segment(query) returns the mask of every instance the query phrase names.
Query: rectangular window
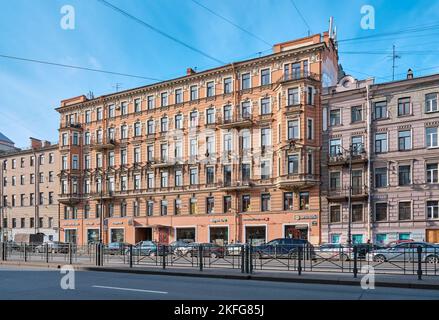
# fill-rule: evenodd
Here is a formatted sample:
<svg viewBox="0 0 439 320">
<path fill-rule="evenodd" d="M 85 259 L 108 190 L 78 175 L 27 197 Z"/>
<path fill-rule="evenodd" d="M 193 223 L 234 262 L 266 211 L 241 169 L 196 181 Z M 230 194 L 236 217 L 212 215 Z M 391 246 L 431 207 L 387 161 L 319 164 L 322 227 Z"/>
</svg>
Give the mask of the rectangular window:
<svg viewBox="0 0 439 320">
<path fill-rule="evenodd" d="M 309 210 L 309 192 L 300 192 L 299 195 L 299 205 L 300 203 L 299 209 L 302 210 Z"/>
<path fill-rule="evenodd" d="M 439 111 L 438 108 L 438 94 L 436 93 L 430 93 L 425 95 L 425 111 L 426 113 L 435 112 Z"/>
<path fill-rule="evenodd" d="M 197 185 L 198 183 L 198 169 L 196 168 L 191 168 L 190 171 L 190 185 Z"/>
<path fill-rule="evenodd" d="M 108 106 L 108 117 L 110 118 L 114 118 L 115 116 L 115 106 L 116 105 L 112 104 Z"/>
<path fill-rule="evenodd" d="M 403 131 L 399 131 L 398 134 L 398 145 L 399 151 L 411 150 L 411 130 L 405 130 Z"/>
<path fill-rule="evenodd" d="M 382 119 L 386 119 L 387 117 L 387 102 L 385 101 L 380 101 L 382 102 L 378 102 L 374 103 L 374 118 L 375 120 Z"/>
<path fill-rule="evenodd" d="M 181 88 L 175 90 L 175 104 L 179 104 L 183 102 L 183 92 Z"/>
<path fill-rule="evenodd" d="M 161 200 L 161 208 L 160 212 L 161 216 L 166 216 L 168 212 L 168 201 L 166 200 Z"/>
<path fill-rule="evenodd" d="M 137 112 L 141 112 L 141 100 L 138 98 L 134 100 L 134 112 L 139 113 Z"/>
<path fill-rule="evenodd" d="M 261 72 L 261 86 L 267 85 L 270 84 L 270 69 L 268 68 L 266 69 L 262 69 Z"/>
<path fill-rule="evenodd" d="M 161 187 L 164 188 L 168 187 L 168 172 L 164 171 L 162 172 L 161 173 Z"/>
<path fill-rule="evenodd" d="M 333 191 L 339 191 L 341 188 L 341 172 L 330 172 L 330 190 Z"/>
<path fill-rule="evenodd" d="M 264 147 L 271 146 L 271 129 L 269 128 L 262 128 L 261 131 L 261 146 Z"/>
<path fill-rule="evenodd" d="M 272 100 L 268 97 L 266 98 L 261 99 L 261 114 L 263 115 L 270 114 L 271 112 L 271 107 L 270 100 Z"/>
<path fill-rule="evenodd" d="M 402 116 L 409 115 L 411 111 L 411 102 L 410 97 L 406 97 L 408 98 L 402 98 L 398 99 L 398 116 Z"/>
<path fill-rule="evenodd" d="M 439 129 L 438 127 L 429 127 L 427 128 L 426 129 L 426 140 L 427 148 L 432 148 L 439 147 L 438 131 Z"/>
<path fill-rule="evenodd" d="M 168 130 L 168 118 L 166 117 L 162 117 L 161 120 L 161 130 L 162 134 L 163 132 L 167 132 Z"/>
<path fill-rule="evenodd" d="M 198 87 L 195 85 L 194 85 L 190 87 L 190 100 L 193 101 L 198 99 Z"/>
<path fill-rule="evenodd" d="M 355 106 L 351 108 L 351 121 L 352 123 L 359 122 L 363 120 L 362 113 L 362 106 Z"/>
<path fill-rule="evenodd" d="M 388 151 L 387 134 L 388 133 L 377 133 L 375 136 L 375 153 L 384 153 Z"/>
<path fill-rule="evenodd" d="M 175 215 L 180 215 L 182 210 L 182 203 L 181 199 L 175 199 L 174 202 L 174 211 Z"/>
<path fill-rule="evenodd" d="M 150 110 L 154 109 L 154 96 L 151 95 L 147 97 L 147 106 L 148 110 Z"/>
<path fill-rule="evenodd" d="M 352 207 L 352 222 L 362 222 L 363 220 L 363 204 L 353 204 Z"/>
<path fill-rule="evenodd" d="M 341 139 L 334 139 L 330 140 L 330 156 L 332 157 L 336 157 L 340 155 L 341 153 Z"/>
<path fill-rule="evenodd" d="M 175 186 L 178 187 L 182 186 L 183 182 L 182 170 L 181 169 L 177 169 L 176 171 L 175 169 Z"/>
<path fill-rule="evenodd" d="M 266 180 L 266 179 L 270 179 L 271 173 L 270 161 L 268 160 L 262 160 L 261 163 L 261 179 Z"/>
<path fill-rule="evenodd" d="M 242 212 L 248 212 L 250 209 L 250 195 L 243 195 L 242 198 Z"/>
<path fill-rule="evenodd" d="M 248 163 L 242 163 L 241 166 L 241 179 L 243 183 L 248 183 L 250 181 L 251 175 L 250 168 L 250 164 Z"/>
<path fill-rule="evenodd" d="M 214 212 L 214 197 L 207 197 L 206 200 L 206 214 L 213 214 Z"/>
<path fill-rule="evenodd" d="M 250 73 L 245 73 L 241 75 L 241 88 L 242 90 L 249 89 L 251 86 L 251 78 Z"/>
<path fill-rule="evenodd" d="M 375 206 L 375 221 L 387 221 L 387 203 L 376 203 Z"/>
<path fill-rule="evenodd" d="M 411 202 L 399 202 L 398 209 L 398 214 L 399 220 L 410 220 L 411 218 Z"/>
<path fill-rule="evenodd" d="M 428 164 L 426 165 L 426 169 L 427 183 L 438 183 L 438 165 L 439 167 L 438 163 L 433 163 L 435 164 Z"/>
<path fill-rule="evenodd" d="M 298 174 L 299 168 L 299 156 L 296 154 L 292 155 L 288 155 L 288 174 Z"/>
<path fill-rule="evenodd" d="M 223 213 L 229 213 L 231 211 L 232 197 L 230 196 L 224 196 L 223 199 Z"/>
<path fill-rule="evenodd" d="M 208 108 L 206 111 L 206 123 L 209 124 L 214 124 L 215 122 L 215 109 L 213 108 Z"/>
<path fill-rule="evenodd" d="M 285 211 L 289 210 L 293 210 L 293 199 L 294 197 L 293 192 L 285 192 L 284 194 L 283 201 L 284 199 L 283 210 Z"/>
<path fill-rule="evenodd" d="M 120 107 L 121 111 L 121 115 L 127 115 L 128 113 L 128 103 L 126 102 L 121 102 L 121 106 Z"/>
<path fill-rule="evenodd" d="M 206 184 L 213 184 L 214 182 L 214 170 L 215 168 L 211 166 L 207 166 L 209 167 L 206 167 Z"/>
<path fill-rule="evenodd" d="M 270 194 L 266 193 L 265 194 L 261 194 L 261 211 L 264 212 L 270 211 Z"/>
<path fill-rule="evenodd" d="M 403 166 L 399 166 L 398 169 L 398 185 L 401 186 L 406 186 L 410 184 L 411 184 L 411 166 L 409 165 L 405 165 Z"/>
<path fill-rule="evenodd" d="M 209 81 L 211 82 L 207 82 L 206 87 L 206 93 L 207 97 L 213 97 L 215 94 L 215 82 L 213 81 Z"/>
<path fill-rule="evenodd" d="M 376 188 L 380 188 L 387 187 L 387 168 L 385 167 L 381 168 L 375 168 L 375 186 Z"/>
<path fill-rule="evenodd" d="M 430 219 L 439 219 L 439 201 L 427 201 L 427 218 Z"/>
<path fill-rule="evenodd" d="M 299 125 L 299 120 L 288 120 L 288 140 L 297 139 L 299 139 L 299 134 L 300 130 Z"/>
<path fill-rule="evenodd" d="M 224 79 L 224 90 L 223 90 L 225 94 L 231 93 L 232 91 L 232 78 L 229 77 Z"/>
<path fill-rule="evenodd" d="M 162 92 L 160 96 L 161 98 L 161 107 L 165 107 L 168 106 L 168 93 L 166 92 Z"/>
<path fill-rule="evenodd" d="M 313 127 L 313 119 L 307 119 L 307 139 L 309 140 L 313 140 L 314 136 Z"/>
<path fill-rule="evenodd" d="M 341 209 L 340 205 L 333 205 L 335 206 L 330 206 L 330 222 L 333 223 L 337 223 L 341 222 Z"/>
<path fill-rule="evenodd" d="M 299 89 L 300 88 L 289 88 L 288 91 L 288 106 L 293 106 L 298 105 L 300 104 Z"/>
<path fill-rule="evenodd" d="M 341 113 L 340 109 L 335 109 L 337 110 L 331 110 L 330 113 L 330 126 L 337 126 L 341 124 Z"/>
</svg>

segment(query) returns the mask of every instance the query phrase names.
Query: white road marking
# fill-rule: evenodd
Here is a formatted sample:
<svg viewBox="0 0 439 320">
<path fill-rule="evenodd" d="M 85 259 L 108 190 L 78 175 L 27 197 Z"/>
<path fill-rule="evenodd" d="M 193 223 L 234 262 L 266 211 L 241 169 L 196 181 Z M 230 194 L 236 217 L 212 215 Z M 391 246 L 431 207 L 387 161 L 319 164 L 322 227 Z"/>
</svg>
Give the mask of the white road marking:
<svg viewBox="0 0 439 320">
<path fill-rule="evenodd" d="M 117 290 L 128 291 L 143 292 L 148 293 L 167 294 L 168 294 L 168 292 L 160 291 L 146 290 L 142 289 L 126 288 L 117 287 L 103 286 L 93 285 L 92 287 L 96 288 L 107 289 Z"/>
</svg>

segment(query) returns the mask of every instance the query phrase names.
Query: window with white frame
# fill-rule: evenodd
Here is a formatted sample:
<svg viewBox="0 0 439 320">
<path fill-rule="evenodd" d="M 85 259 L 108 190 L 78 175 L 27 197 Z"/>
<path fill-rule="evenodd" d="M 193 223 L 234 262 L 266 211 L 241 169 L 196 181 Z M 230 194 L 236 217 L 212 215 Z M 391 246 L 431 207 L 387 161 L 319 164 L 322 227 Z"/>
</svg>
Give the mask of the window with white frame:
<svg viewBox="0 0 439 320">
<path fill-rule="evenodd" d="M 439 111 L 438 106 L 438 93 L 430 93 L 425 95 L 425 111 L 426 113 L 435 112 Z"/>
<path fill-rule="evenodd" d="M 191 86 L 190 87 L 190 100 L 193 101 L 198 99 L 198 87 L 197 85 L 193 85 Z"/>
<path fill-rule="evenodd" d="M 160 94 L 161 100 L 161 107 L 165 107 L 168 106 L 168 94 L 167 92 L 163 92 Z"/>
<path fill-rule="evenodd" d="M 439 127 L 427 127 L 426 130 L 426 140 L 427 148 L 432 148 L 439 147 L 438 134 Z"/>
<path fill-rule="evenodd" d="M 206 110 L 206 123 L 209 124 L 214 124 L 215 122 L 215 111 L 214 107 L 211 107 Z"/>
<path fill-rule="evenodd" d="M 426 166 L 426 177 L 427 183 L 437 183 L 439 182 L 438 180 L 439 164 L 437 163 L 428 163 Z"/>
<path fill-rule="evenodd" d="M 147 98 L 147 109 L 150 110 L 154 109 L 154 97 L 153 95 L 149 95 Z"/>
<path fill-rule="evenodd" d="M 251 87 L 251 77 L 250 73 L 243 73 L 241 76 L 241 89 L 243 90 L 252 88 Z"/>
<path fill-rule="evenodd" d="M 128 104 L 125 100 L 125 102 L 121 102 L 121 115 L 127 115 L 128 113 Z"/>
<path fill-rule="evenodd" d="M 110 104 L 108 107 L 108 117 L 110 118 L 114 118 L 115 116 L 115 106 L 114 104 Z"/>
<path fill-rule="evenodd" d="M 175 104 L 179 104 L 183 102 L 183 92 L 181 88 L 179 88 L 175 90 Z"/>
<path fill-rule="evenodd" d="M 122 125 L 121 128 L 121 139 L 127 139 L 128 137 L 128 126 L 126 125 Z"/>
<path fill-rule="evenodd" d="M 180 113 L 175 116 L 175 129 L 182 129 L 183 127 L 183 115 Z"/>
<path fill-rule="evenodd" d="M 261 114 L 263 115 L 270 114 L 271 112 L 271 101 L 270 97 L 266 97 L 261 99 Z"/>
<path fill-rule="evenodd" d="M 384 133 L 376 133 L 375 136 L 375 153 L 384 153 L 388 151 L 388 141 L 387 143 L 388 136 L 386 132 Z"/>
<path fill-rule="evenodd" d="M 270 76 L 270 69 L 268 68 L 261 70 L 261 86 L 264 86 L 270 84 L 271 81 Z"/>
<path fill-rule="evenodd" d="M 435 200 L 429 200 L 431 201 L 427 201 L 426 205 L 427 209 L 427 219 L 431 220 L 435 219 L 439 219 L 439 201 Z"/>
<path fill-rule="evenodd" d="M 140 121 L 136 121 L 138 122 L 135 122 L 134 127 L 134 136 L 136 137 L 140 137 L 141 135 L 141 125 Z"/>
<path fill-rule="evenodd" d="M 208 83 L 207 81 L 206 88 L 206 96 L 209 97 L 213 97 L 215 94 L 215 82 L 213 81 L 209 81 Z"/>
<path fill-rule="evenodd" d="M 168 130 L 168 118 L 166 117 L 162 117 L 161 120 L 161 130 L 162 134 L 163 132 L 167 132 Z"/>
<path fill-rule="evenodd" d="M 150 135 L 155 133 L 155 130 L 154 121 L 155 120 L 151 119 L 149 121 L 148 119 L 147 126 L 147 134 Z"/>
<path fill-rule="evenodd" d="M 404 130 L 398 132 L 398 147 L 399 151 L 403 151 L 412 149 L 411 144 L 411 130 Z"/>
<path fill-rule="evenodd" d="M 228 133 L 224 135 L 224 145 L 223 147 L 225 152 L 231 152 L 232 150 L 232 134 L 230 133 Z"/>
<path fill-rule="evenodd" d="M 230 77 L 226 77 L 228 78 L 224 78 L 223 83 L 223 90 L 225 94 L 231 93 L 232 91 L 232 78 Z"/>
<path fill-rule="evenodd" d="M 288 102 L 287 100 L 288 106 L 292 106 L 300 104 L 299 88 L 289 88 L 287 92 L 288 94 Z"/>
</svg>

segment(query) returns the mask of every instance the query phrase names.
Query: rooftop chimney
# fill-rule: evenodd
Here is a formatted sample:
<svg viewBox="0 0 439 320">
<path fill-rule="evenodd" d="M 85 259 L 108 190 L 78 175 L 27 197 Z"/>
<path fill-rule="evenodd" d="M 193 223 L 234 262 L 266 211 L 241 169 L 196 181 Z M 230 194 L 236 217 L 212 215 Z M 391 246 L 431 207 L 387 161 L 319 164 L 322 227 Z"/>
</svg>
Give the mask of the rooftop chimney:
<svg viewBox="0 0 439 320">
<path fill-rule="evenodd" d="M 196 71 L 195 71 L 191 68 L 187 68 L 187 75 L 192 75 L 196 73 Z"/>
<path fill-rule="evenodd" d="M 31 148 L 33 149 L 37 149 L 42 148 L 42 141 L 38 139 L 31 137 L 30 138 Z"/>
<path fill-rule="evenodd" d="M 414 75 L 413 74 L 413 70 L 412 69 L 408 69 L 407 75 L 407 79 L 413 79 Z"/>
</svg>

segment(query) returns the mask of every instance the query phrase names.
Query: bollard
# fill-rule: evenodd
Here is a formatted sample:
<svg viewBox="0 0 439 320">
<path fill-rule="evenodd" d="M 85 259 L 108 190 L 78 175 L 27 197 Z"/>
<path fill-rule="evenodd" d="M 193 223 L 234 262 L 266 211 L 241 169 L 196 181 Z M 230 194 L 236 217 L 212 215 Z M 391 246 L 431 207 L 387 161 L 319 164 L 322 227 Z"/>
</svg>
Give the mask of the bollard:
<svg viewBox="0 0 439 320">
<path fill-rule="evenodd" d="M 73 250 L 72 245 L 72 243 L 69 243 L 68 251 L 69 257 L 69 264 L 71 265 L 73 262 L 73 257 L 72 248 Z"/>
<path fill-rule="evenodd" d="M 418 280 L 422 280 L 422 248 L 423 247 L 419 246 L 417 247 L 418 267 L 417 273 L 418 277 Z"/>
<path fill-rule="evenodd" d="M 133 266 L 133 247 L 131 243 L 129 246 L 129 267 L 132 268 Z"/>
<path fill-rule="evenodd" d="M 300 276 L 302 273 L 302 254 L 303 248 L 300 244 L 298 247 L 298 255 L 297 253 L 298 259 L 298 275 Z"/>
<path fill-rule="evenodd" d="M 249 248 L 249 273 L 252 274 L 253 272 L 253 266 L 252 251 L 252 246 L 250 243 Z"/>
<path fill-rule="evenodd" d="M 46 251 L 45 249 L 46 253 L 46 263 L 49 263 L 49 248 L 48 243 L 46 243 L 45 247 Z"/>
<path fill-rule="evenodd" d="M 357 266 L 358 260 L 358 247 L 355 245 L 353 248 L 354 259 L 354 263 L 353 270 L 354 278 L 357 278 L 358 270 L 358 264 Z"/>
<path fill-rule="evenodd" d="M 245 273 L 245 245 L 242 245 L 241 248 L 241 273 Z"/>
<path fill-rule="evenodd" d="M 201 244 L 199 247 L 199 270 L 202 271 L 203 271 L 203 247 Z"/>
<path fill-rule="evenodd" d="M 166 269 L 166 252 L 165 252 L 166 250 L 165 245 L 162 245 L 162 268 L 165 269 Z"/>
<path fill-rule="evenodd" d="M 245 273 L 249 274 L 249 252 L 248 247 L 249 247 L 247 243 L 245 246 Z"/>
</svg>

